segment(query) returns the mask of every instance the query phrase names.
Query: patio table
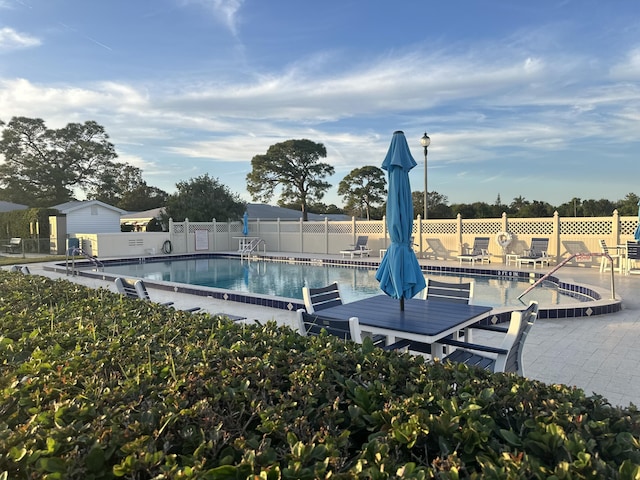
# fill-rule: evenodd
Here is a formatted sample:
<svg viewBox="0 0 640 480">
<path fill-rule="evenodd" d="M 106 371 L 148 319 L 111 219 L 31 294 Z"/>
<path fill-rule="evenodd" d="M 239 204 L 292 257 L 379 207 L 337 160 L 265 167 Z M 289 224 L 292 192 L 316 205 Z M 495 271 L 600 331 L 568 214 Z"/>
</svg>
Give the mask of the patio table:
<svg viewBox="0 0 640 480">
<path fill-rule="evenodd" d="M 484 317 L 493 308 L 488 306 L 461 304 L 434 300 L 410 299 L 405 300 L 404 311 L 400 310 L 400 301 L 385 295 L 379 295 L 321 310 L 322 316 L 339 319 L 346 319 L 357 316 L 363 329 L 374 334 L 386 335 L 388 344 L 395 342 L 397 338 L 414 340 L 432 345 L 432 356 L 442 358 L 442 345 L 436 342 L 441 339 L 475 323 Z"/>
</svg>

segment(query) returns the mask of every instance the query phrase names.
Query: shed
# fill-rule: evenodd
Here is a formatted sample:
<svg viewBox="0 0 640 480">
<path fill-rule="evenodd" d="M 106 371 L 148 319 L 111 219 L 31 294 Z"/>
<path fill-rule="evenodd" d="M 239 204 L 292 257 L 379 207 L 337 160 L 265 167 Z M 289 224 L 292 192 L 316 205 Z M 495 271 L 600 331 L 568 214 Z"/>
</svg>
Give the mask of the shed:
<svg viewBox="0 0 640 480">
<path fill-rule="evenodd" d="M 97 200 L 92 200 L 88 201 L 74 201 L 68 202 L 51 207 L 58 210 L 62 214 L 66 216 L 66 234 L 85 233 L 113 233 L 120 232 L 120 218 L 126 211 Z"/>
</svg>

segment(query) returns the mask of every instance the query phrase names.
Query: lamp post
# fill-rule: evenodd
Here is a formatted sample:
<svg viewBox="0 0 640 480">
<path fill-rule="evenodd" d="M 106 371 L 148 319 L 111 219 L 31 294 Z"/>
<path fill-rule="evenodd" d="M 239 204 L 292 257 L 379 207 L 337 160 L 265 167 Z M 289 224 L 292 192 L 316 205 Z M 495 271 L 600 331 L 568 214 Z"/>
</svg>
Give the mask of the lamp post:
<svg viewBox="0 0 640 480">
<path fill-rule="evenodd" d="M 430 138 L 425 131 L 424 135 L 421 137 L 420 141 L 424 149 L 424 164 L 425 162 L 424 171 L 424 219 L 428 219 L 428 211 L 427 202 L 428 198 L 427 185 L 427 160 L 428 148 L 430 144 Z"/>
</svg>

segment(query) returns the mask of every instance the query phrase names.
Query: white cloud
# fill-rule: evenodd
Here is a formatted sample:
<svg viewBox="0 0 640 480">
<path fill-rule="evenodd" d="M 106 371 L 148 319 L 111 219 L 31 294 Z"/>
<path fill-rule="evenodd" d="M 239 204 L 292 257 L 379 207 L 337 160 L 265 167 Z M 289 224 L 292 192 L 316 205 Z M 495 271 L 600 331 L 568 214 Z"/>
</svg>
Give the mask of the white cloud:
<svg viewBox="0 0 640 480">
<path fill-rule="evenodd" d="M 235 36 L 237 36 L 238 15 L 244 1 L 245 0 L 182 0 L 182 4 L 199 4 L 211 11 L 219 21 L 225 24 L 230 31 Z"/>
<path fill-rule="evenodd" d="M 37 38 L 20 32 L 8 27 L 0 28 L 0 53 L 8 51 L 39 46 L 42 42 Z"/>
</svg>

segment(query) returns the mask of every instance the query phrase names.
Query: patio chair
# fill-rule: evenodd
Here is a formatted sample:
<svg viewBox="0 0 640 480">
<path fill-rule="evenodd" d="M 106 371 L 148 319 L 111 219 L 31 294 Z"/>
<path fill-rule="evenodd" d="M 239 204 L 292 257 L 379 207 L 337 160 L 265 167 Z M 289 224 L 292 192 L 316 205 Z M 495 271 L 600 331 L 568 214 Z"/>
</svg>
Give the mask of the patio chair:
<svg viewBox="0 0 640 480">
<path fill-rule="evenodd" d="M 426 300 L 438 300 L 457 303 L 463 303 L 468 304 L 473 297 L 474 283 L 473 281 L 463 283 L 445 282 L 434 280 L 430 278 L 426 278 L 426 287 L 423 292 L 423 298 Z"/>
<path fill-rule="evenodd" d="M 537 317 L 538 303 L 533 300 L 525 310 L 512 312 L 508 329 L 499 348 L 486 345 L 466 342 L 448 338 L 441 340 L 444 344 L 457 347 L 454 351 L 442 359 L 443 362 L 452 362 L 475 366 L 494 372 L 512 372 L 524 377 L 522 355 L 526 338 Z"/>
<path fill-rule="evenodd" d="M 306 286 L 302 288 L 303 298 L 306 310 L 310 315 L 328 308 L 343 304 L 339 286 L 336 281 L 329 285 L 324 287 L 312 288 Z M 382 345 L 386 344 L 386 335 L 372 335 L 372 338 L 374 345 Z"/>
<path fill-rule="evenodd" d="M 490 256 L 488 251 L 490 239 L 489 237 L 476 237 L 472 248 L 466 248 L 464 253 L 457 256 L 461 265 L 463 261 L 470 261 L 473 266 L 477 261 L 490 263 Z"/>
<path fill-rule="evenodd" d="M 523 255 L 517 257 L 517 266 L 521 268 L 523 264 L 533 264 L 533 269 L 539 263 L 542 268 L 545 264 L 549 266 L 550 259 L 547 254 L 549 239 L 545 238 L 532 238 L 531 243 L 531 248 L 525 251 Z"/>
<path fill-rule="evenodd" d="M 346 255 L 350 255 L 350 258 L 352 258 L 356 255 L 360 255 L 361 257 L 364 255 L 369 256 L 371 250 L 367 248 L 368 240 L 368 236 L 358 236 L 355 244 L 350 245 L 351 248 L 342 250 L 340 250 L 343 259 Z"/>
<path fill-rule="evenodd" d="M 143 280 L 139 279 L 132 281 L 118 276 L 115 280 L 116 287 L 119 293 L 128 298 L 139 299 L 147 301 L 152 301 Z M 193 312 L 200 310 L 200 306 L 187 309 L 183 309 L 184 311 Z M 159 305 L 166 306 L 172 306 L 174 302 L 163 302 Z"/>
<path fill-rule="evenodd" d="M 303 336 L 315 336 L 320 335 L 323 330 L 332 335 L 346 341 L 352 341 L 361 344 L 365 336 L 362 332 L 360 326 L 358 317 L 351 317 L 348 319 L 337 319 L 328 317 L 324 317 L 315 313 L 308 313 L 303 309 L 297 310 L 298 320 L 298 331 Z M 374 343 L 374 345 L 385 350 L 393 350 L 400 349 L 403 347 L 397 344 L 387 345 L 384 343 Z"/>
<path fill-rule="evenodd" d="M 609 255 L 611 258 L 611 266 L 609 259 L 604 256 L 601 257 L 600 268 L 600 272 L 606 272 L 609 268 L 613 267 L 616 271 L 622 271 L 623 265 L 623 257 L 617 250 L 613 254 L 607 245 L 605 240 L 601 239 L 600 238 L 599 242 L 601 249 L 601 253 Z M 612 264 L 617 262 L 617 267 Z"/>
<path fill-rule="evenodd" d="M 627 241 L 627 252 L 626 259 L 627 263 L 626 268 L 626 272 L 629 274 L 640 274 L 640 269 L 636 267 L 636 262 L 640 261 L 640 243 L 632 241 Z M 634 266 L 632 269 L 632 261 Z"/>
<path fill-rule="evenodd" d="M 425 240 L 427 247 L 423 252 L 424 255 L 435 260 L 439 258 L 446 260 L 450 258 L 450 253 L 442 243 L 440 239 L 436 238 L 426 238 Z"/>
</svg>

